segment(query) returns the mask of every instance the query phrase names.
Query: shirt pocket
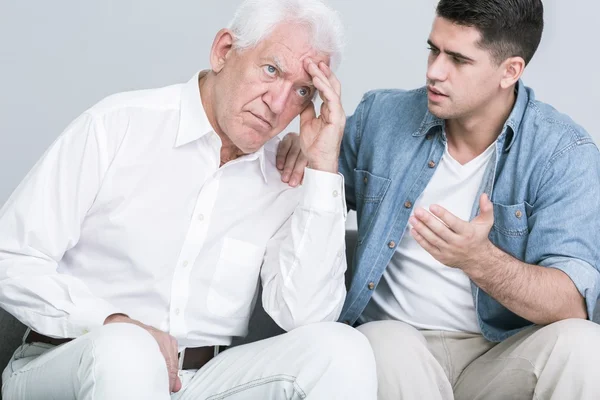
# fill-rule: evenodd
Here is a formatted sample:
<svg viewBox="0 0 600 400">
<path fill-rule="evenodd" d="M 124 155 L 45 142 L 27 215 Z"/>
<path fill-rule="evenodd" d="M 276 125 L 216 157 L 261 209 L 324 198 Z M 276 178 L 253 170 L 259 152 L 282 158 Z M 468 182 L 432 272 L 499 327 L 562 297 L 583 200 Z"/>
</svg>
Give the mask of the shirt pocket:
<svg viewBox="0 0 600 400">
<path fill-rule="evenodd" d="M 358 243 L 362 243 L 368 234 L 376 218 L 375 217 L 380 207 L 382 201 L 390 185 L 391 180 L 387 178 L 378 176 L 364 170 L 354 169 L 355 189 L 357 204 L 358 238 Z"/>
<path fill-rule="evenodd" d="M 524 259 L 529 234 L 528 217 L 529 208 L 526 202 L 513 205 L 506 205 L 493 203 L 494 211 L 494 223 L 490 235 L 491 241 L 498 247 L 517 258 Z"/>
<path fill-rule="evenodd" d="M 210 312 L 215 315 L 228 318 L 244 318 L 250 315 L 254 296 L 256 292 L 259 280 L 260 270 L 264 255 L 264 248 L 255 245 L 246 241 L 225 237 L 210 287 L 208 292 L 207 307 Z"/>
</svg>

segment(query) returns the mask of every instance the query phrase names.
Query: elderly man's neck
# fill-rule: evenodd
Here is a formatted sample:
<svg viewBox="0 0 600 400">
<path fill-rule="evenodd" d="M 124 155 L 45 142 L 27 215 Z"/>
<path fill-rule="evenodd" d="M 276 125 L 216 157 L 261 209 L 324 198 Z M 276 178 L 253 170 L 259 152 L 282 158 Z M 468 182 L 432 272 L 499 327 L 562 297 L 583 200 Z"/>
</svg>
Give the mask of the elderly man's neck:
<svg viewBox="0 0 600 400">
<path fill-rule="evenodd" d="M 220 167 L 231 161 L 235 160 L 244 154 L 229 138 L 219 127 L 217 123 L 213 105 L 214 93 L 214 87 L 211 80 L 210 71 L 204 71 L 199 74 L 199 87 L 202 104 L 208 119 L 216 134 L 220 137 L 222 144 L 220 154 Z"/>
</svg>

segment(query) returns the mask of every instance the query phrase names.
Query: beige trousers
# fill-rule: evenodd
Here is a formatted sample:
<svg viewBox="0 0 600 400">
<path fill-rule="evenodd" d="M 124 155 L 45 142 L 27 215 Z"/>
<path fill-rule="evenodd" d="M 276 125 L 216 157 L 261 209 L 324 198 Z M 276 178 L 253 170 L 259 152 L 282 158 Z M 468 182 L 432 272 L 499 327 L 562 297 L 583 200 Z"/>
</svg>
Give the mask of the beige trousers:
<svg viewBox="0 0 600 400">
<path fill-rule="evenodd" d="M 498 344 L 490 342 L 478 334 L 437 331 L 419 331 L 407 324 L 396 321 L 381 321 L 364 324 L 358 328 L 369 340 L 375 354 L 379 386 L 378 395 L 379 400 L 425 400 L 448 399 L 471 400 L 520 399 L 585 400 L 600 399 L 600 325 L 588 321 L 571 319 L 544 326 L 532 326 Z"/>
</svg>

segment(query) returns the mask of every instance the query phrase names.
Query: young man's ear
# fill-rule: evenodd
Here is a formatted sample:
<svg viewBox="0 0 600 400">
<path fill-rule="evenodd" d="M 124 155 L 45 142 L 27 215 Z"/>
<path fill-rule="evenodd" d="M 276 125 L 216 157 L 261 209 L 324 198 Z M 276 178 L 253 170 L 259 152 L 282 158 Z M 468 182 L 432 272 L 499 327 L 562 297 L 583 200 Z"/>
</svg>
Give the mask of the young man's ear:
<svg viewBox="0 0 600 400">
<path fill-rule="evenodd" d="M 503 67 L 504 73 L 501 82 L 501 87 L 504 89 L 508 88 L 515 84 L 521 77 L 524 71 L 525 67 L 525 60 L 521 57 L 510 57 L 503 62 Z"/>
<path fill-rule="evenodd" d="M 210 56 L 210 60 L 211 68 L 215 73 L 219 73 L 223 68 L 228 57 L 233 49 L 234 37 L 232 32 L 228 29 L 223 28 L 216 35 L 212 45 Z"/>
</svg>

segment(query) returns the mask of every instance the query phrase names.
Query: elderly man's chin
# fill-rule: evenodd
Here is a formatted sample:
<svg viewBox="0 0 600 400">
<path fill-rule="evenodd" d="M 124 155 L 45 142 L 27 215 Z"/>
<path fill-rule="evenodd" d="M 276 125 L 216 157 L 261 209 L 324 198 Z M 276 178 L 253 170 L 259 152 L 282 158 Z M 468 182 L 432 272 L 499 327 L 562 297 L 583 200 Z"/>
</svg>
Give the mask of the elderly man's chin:
<svg viewBox="0 0 600 400">
<path fill-rule="evenodd" d="M 239 139 L 237 144 L 236 144 L 239 149 L 246 154 L 253 153 L 257 151 L 266 143 L 273 137 L 277 135 L 271 130 L 257 130 L 257 129 L 245 126 L 242 131 L 242 134 L 238 136 Z"/>
</svg>

